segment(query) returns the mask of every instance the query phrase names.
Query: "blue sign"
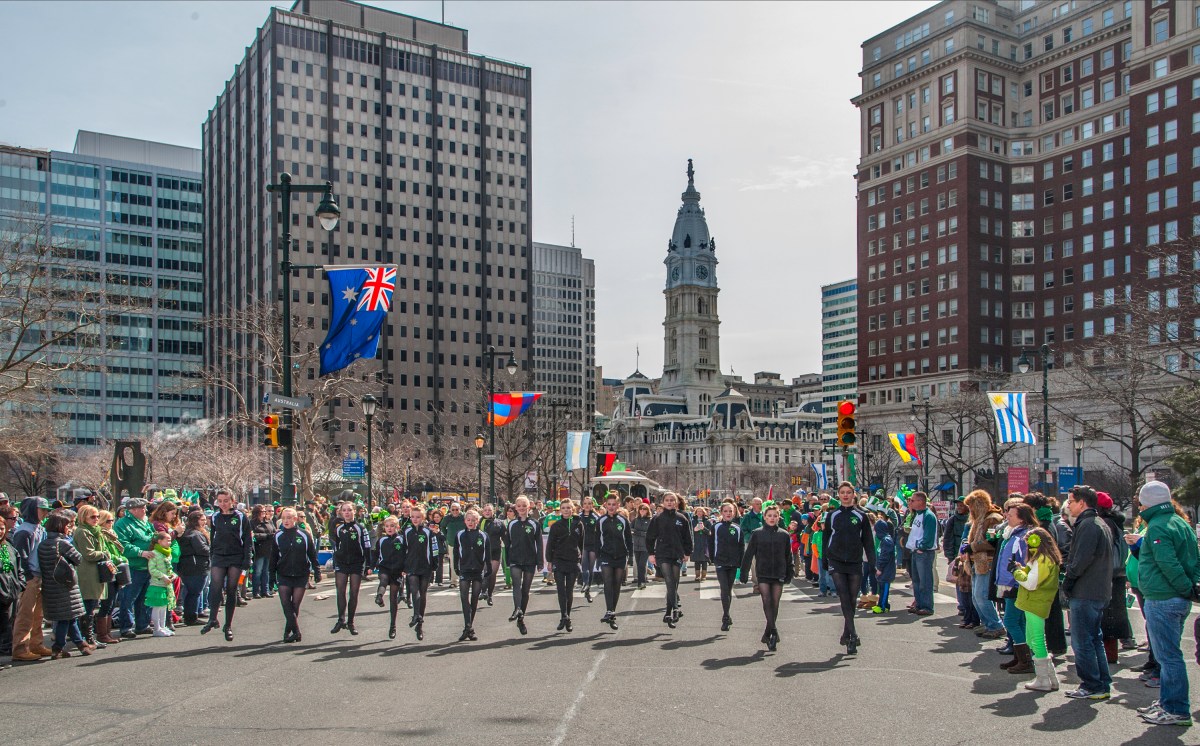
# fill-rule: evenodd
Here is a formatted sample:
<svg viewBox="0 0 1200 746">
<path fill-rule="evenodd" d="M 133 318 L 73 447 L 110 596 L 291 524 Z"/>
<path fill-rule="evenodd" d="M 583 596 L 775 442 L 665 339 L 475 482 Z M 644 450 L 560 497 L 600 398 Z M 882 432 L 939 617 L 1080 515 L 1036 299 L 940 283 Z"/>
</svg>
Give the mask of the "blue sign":
<svg viewBox="0 0 1200 746">
<path fill-rule="evenodd" d="M 361 458 L 349 458 L 343 459 L 342 466 L 342 478 L 348 480 L 362 480 L 365 476 L 365 460 Z"/>
<path fill-rule="evenodd" d="M 1072 488 L 1080 483 L 1080 470 L 1073 466 L 1061 466 L 1058 470 L 1058 491 L 1061 493 L 1068 491 Z"/>
</svg>

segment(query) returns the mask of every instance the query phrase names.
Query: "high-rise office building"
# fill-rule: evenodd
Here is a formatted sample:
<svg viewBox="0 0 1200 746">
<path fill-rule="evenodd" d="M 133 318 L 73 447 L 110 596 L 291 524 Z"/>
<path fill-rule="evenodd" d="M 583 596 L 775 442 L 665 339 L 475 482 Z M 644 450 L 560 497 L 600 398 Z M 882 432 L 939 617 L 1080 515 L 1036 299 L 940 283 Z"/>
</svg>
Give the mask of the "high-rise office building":
<svg viewBox="0 0 1200 746">
<path fill-rule="evenodd" d="M 52 410 L 65 444 L 96 445 L 107 439 L 144 437 L 203 417 L 203 391 L 197 386 L 202 362 L 201 209 L 200 150 L 100 133 L 79 131 L 73 153 L 0 146 L 0 231 L 19 231 L 36 222 L 47 226 L 58 257 L 75 263 L 90 286 L 102 291 L 101 321 L 74 338 L 74 343 L 46 351 L 65 370 L 51 381 Z"/>
<path fill-rule="evenodd" d="M 1083 361 L 1128 323 L 1115 304 L 1153 302 L 1151 287 L 1164 282 L 1151 255 L 1172 242 L 1200 235 L 1194 207 L 1198 198 L 1195 149 L 1200 142 L 1200 7 L 1193 3 L 1116 0 L 1056 2 L 954 0 L 941 3 L 864 42 L 861 94 L 853 100 L 861 115 L 861 157 L 858 169 L 858 362 L 860 399 L 877 413 L 893 409 L 907 418 L 909 402 L 952 394 L 974 376 L 1013 372 L 1023 350 L 1052 345 L 1059 368 Z"/>
<path fill-rule="evenodd" d="M 821 287 L 822 343 L 822 365 L 821 388 L 822 410 L 822 438 L 825 446 L 833 448 L 837 432 L 837 403 L 842 400 L 857 400 L 857 280 L 848 280 Z"/>
<path fill-rule="evenodd" d="M 483 353 L 492 345 L 501 353 L 513 350 L 527 380 L 533 358 L 529 340 L 532 306 L 530 69 L 467 52 L 467 31 L 345 0 L 298 0 L 290 10 L 272 9 L 209 113 L 203 128 L 208 314 L 280 297 L 281 204 L 265 187 L 285 171 L 300 183 L 330 182 L 341 209 L 341 222 L 331 234 L 314 224 L 315 199 L 294 198 L 292 218 L 293 261 L 313 265 L 379 263 L 397 264 L 396 288 L 376 359 L 353 363 L 383 399 L 375 418 L 391 433 L 450 457 L 474 450 L 471 440 L 481 425 L 486 377 Z M 293 327 L 321 338 L 329 315 L 327 286 L 319 271 L 301 270 L 292 281 Z M 355 402 L 341 398 L 322 412 L 329 451 L 366 444 Z M 247 402 L 256 402 L 277 384 L 262 365 L 238 371 Z M 209 361 L 250 342 L 228 329 L 210 336 Z M 234 396 L 218 392 L 207 402 L 210 414 L 232 415 L 238 406 Z M 316 370 L 296 370 L 296 380 L 315 379 Z M 496 354 L 493 364 L 503 368 L 508 355 Z"/>
<path fill-rule="evenodd" d="M 534 293 L 533 320 L 534 383 L 537 390 L 545 392 L 548 399 L 563 405 L 557 416 L 564 427 L 590 429 L 596 409 L 595 348 L 595 266 L 593 260 L 585 258 L 580 248 L 534 242 L 533 247 Z"/>
</svg>

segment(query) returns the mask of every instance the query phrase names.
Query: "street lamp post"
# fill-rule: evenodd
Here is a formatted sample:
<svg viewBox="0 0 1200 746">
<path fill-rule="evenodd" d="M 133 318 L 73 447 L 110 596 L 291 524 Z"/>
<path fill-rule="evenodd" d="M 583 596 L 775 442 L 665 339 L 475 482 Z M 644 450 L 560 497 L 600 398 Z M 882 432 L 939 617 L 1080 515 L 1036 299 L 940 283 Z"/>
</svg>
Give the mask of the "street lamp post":
<svg viewBox="0 0 1200 746">
<path fill-rule="evenodd" d="M 508 360 L 505 366 L 506 371 L 511 377 L 517 373 L 518 368 L 515 358 L 514 351 L 498 352 L 494 346 L 489 345 L 483 355 L 483 360 L 489 371 L 488 390 L 488 403 L 490 407 L 495 390 L 495 356 L 507 354 Z M 494 418 L 489 416 L 487 419 L 489 426 L 489 488 L 488 501 L 493 500 L 495 493 L 495 429 Z"/>
<path fill-rule="evenodd" d="M 475 436 L 474 443 L 477 454 L 477 471 L 478 503 L 481 509 L 484 504 L 483 497 L 482 462 L 482 451 L 486 441 L 485 437 L 480 433 Z"/>
<path fill-rule="evenodd" d="M 870 486 L 870 481 L 869 466 L 870 462 L 868 442 L 869 432 L 865 430 L 860 430 L 858 434 L 859 449 L 862 459 L 862 477 L 860 486 L 869 490 Z"/>
<path fill-rule="evenodd" d="M 411 486 L 411 480 L 410 482 L 412 464 L 412 460 L 408 458 L 406 466 L 405 487 L 405 498 L 410 500 L 411 496 L 410 492 Z"/>
<path fill-rule="evenodd" d="M 332 232 L 337 226 L 341 213 L 333 197 L 332 181 L 321 184 L 294 184 L 289 173 L 279 173 L 278 184 L 267 184 L 266 191 L 281 194 L 283 231 L 282 244 L 282 259 L 280 265 L 283 296 L 282 343 L 281 359 L 283 396 L 292 397 L 291 292 L 291 274 L 294 269 L 316 268 L 320 265 L 294 265 L 291 260 L 291 198 L 294 193 L 322 193 L 323 197 L 316 210 L 316 214 L 323 229 Z M 293 471 L 293 438 L 283 452 L 283 503 L 294 504 L 296 500 Z M 288 430 L 292 430 L 293 418 L 291 410 L 283 410 L 283 424 Z"/>
<path fill-rule="evenodd" d="M 1042 368 L 1042 387 L 1043 413 L 1042 428 L 1043 460 L 1042 469 L 1044 488 L 1047 492 L 1050 488 L 1050 468 L 1051 464 L 1049 452 L 1050 430 L 1048 395 L 1048 371 L 1054 364 L 1054 353 L 1048 344 L 1042 344 L 1040 348 L 1033 353 L 1039 356 Z M 1018 370 L 1021 374 L 1027 374 L 1031 368 L 1030 351 L 1023 349 L 1017 364 Z"/>
<path fill-rule="evenodd" d="M 930 413 L 931 405 L 929 399 L 925 398 L 920 405 L 915 403 L 911 404 L 912 417 L 915 423 L 917 413 L 919 408 L 923 408 L 924 412 L 924 426 L 923 433 L 924 455 L 922 460 L 923 472 L 923 489 L 927 494 L 929 490 L 930 432 Z"/>
<path fill-rule="evenodd" d="M 1084 441 L 1084 437 L 1077 433 L 1073 438 L 1073 442 L 1075 450 L 1075 463 L 1077 484 L 1084 484 L 1084 479 L 1082 467 L 1082 453 Z"/>
<path fill-rule="evenodd" d="M 367 489 L 367 511 L 369 515 L 372 511 L 373 505 L 373 445 L 372 441 L 373 419 L 379 400 L 371 394 L 367 394 L 359 399 L 366 419 L 367 439 L 367 458 L 366 467 Z"/>
</svg>

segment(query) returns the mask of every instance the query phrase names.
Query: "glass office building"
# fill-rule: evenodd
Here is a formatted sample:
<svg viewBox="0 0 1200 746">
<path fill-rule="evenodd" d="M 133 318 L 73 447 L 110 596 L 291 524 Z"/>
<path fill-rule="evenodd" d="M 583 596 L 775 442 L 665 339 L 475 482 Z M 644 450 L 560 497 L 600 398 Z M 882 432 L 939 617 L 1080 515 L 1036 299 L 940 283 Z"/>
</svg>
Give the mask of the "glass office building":
<svg viewBox="0 0 1200 746">
<path fill-rule="evenodd" d="M 202 252 L 200 150 L 92 132 L 79 131 L 73 153 L 0 146 L 0 229 L 21 230 L 21 224 L 48 223 L 50 236 L 82 266 L 96 271 L 82 274 L 103 287 L 109 305 L 97 326 L 76 338 L 74 348 L 49 353 L 73 364 L 52 382 L 51 401 L 59 438 L 69 445 L 97 445 L 110 438 L 145 437 L 165 428 L 178 427 L 203 417 L 202 389 L 197 385 L 202 363 Z"/>
</svg>

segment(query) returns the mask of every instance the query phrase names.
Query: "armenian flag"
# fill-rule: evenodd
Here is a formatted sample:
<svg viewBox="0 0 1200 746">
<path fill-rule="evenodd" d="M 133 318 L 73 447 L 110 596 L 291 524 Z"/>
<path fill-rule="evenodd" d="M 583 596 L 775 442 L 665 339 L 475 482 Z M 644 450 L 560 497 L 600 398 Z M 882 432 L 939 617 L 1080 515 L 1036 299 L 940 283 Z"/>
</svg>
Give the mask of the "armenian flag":
<svg viewBox="0 0 1200 746">
<path fill-rule="evenodd" d="M 490 399 L 488 416 L 490 422 L 498 427 L 508 424 L 516 419 L 527 410 L 542 396 L 542 392 L 509 392 L 491 394 Z"/>
</svg>

